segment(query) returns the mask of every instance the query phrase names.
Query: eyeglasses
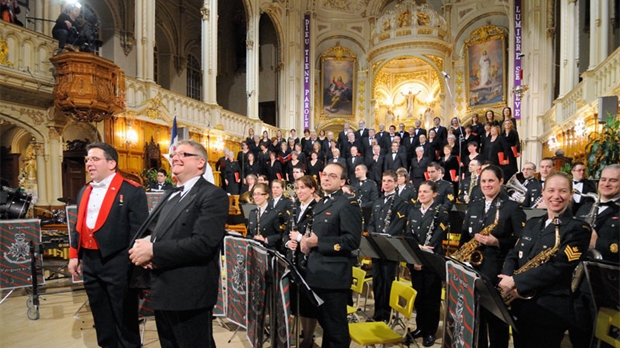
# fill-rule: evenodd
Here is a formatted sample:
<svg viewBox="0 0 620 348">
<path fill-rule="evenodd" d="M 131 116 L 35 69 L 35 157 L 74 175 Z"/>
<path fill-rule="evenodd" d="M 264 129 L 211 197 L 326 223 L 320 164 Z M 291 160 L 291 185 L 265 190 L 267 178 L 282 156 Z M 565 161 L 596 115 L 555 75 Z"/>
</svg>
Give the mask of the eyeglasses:
<svg viewBox="0 0 620 348">
<path fill-rule="evenodd" d="M 325 175 L 327 176 L 331 179 L 337 180 L 335 179 L 340 179 L 340 176 L 334 173 L 329 174 Z"/>
<path fill-rule="evenodd" d="M 192 157 L 193 156 L 198 156 L 198 154 L 183 152 L 174 152 L 170 154 L 170 158 L 177 156 L 180 158 Z"/>
<path fill-rule="evenodd" d="M 267 193 L 257 192 L 255 192 L 251 195 L 254 196 L 263 196 L 268 195 Z"/>
<path fill-rule="evenodd" d="M 94 162 L 99 162 L 99 161 L 104 159 L 105 158 L 93 157 L 85 157 L 84 160 L 85 163 L 88 163 L 89 161 Z"/>
</svg>

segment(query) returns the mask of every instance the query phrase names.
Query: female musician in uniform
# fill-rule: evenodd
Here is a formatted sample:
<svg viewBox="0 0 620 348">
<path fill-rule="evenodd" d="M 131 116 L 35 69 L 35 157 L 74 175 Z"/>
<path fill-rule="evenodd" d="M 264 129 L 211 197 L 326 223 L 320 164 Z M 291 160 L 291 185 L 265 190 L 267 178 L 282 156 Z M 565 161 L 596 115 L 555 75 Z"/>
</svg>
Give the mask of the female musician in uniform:
<svg viewBox="0 0 620 348">
<path fill-rule="evenodd" d="M 473 264 L 476 270 L 490 279 L 494 285 L 499 281 L 497 277 L 502 268 L 506 254 L 513 247 L 523 228 L 526 219 L 525 214 L 518 203 L 510 200 L 506 192 L 502 191 L 503 173 L 499 166 L 490 165 L 481 171 L 479 184 L 484 198 L 471 201 L 465 215 L 461 237 L 461 242 L 465 243 L 474 238 L 481 245 L 477 250 L 481 251 L 482 259 L 479 265 Z M 509 337 L 508 325 L 484 309 L 481 309 L 478 347 L 488 347 L 507 348 Z M 482 233 L 488 226 L 491 231 L 488 235 Z M 496 227 L 489 227 L 492 223 Z M 496 213 L 499 205 L 499 214 Z M 487 332 L 489 337 L 487 342 Z"/>
<path fill-rule="evenodd" d="M 282 247 L 282 236 L 286 229 L 287 219 L 284 212 L 278 211 L 269 204 L 270 189 L 267 185 L 256 183 L 251 193 L 252 197 L 257 207 L 250 212 L 247 237 L 264 243 L 267 247 L 278 250 Z"/>
<path fill-rule="evenodd" d="M 503 294 L 508 294 L 516 298 L 512 305 L 512 311 L 516 319 L 517 332 L 513 332 L 515 348 L 534 347 L 559 348 L 565 332 L 568 328 L 573 315 L 571 292 L 571 284 L 573 271 L 586 251 L 590 240 L 591 231 L 587 223 L 573 216 L 569 207 L 573 192 L 571 177 L 564 173 L 556 172 L 547 176 L 543 193 L 543 199 L 547 207 L 547 216 L 530 219 L 524 228 L 521 237 L 516 245 L 507 256 L 504 268 L 499 276 L 501 280 L 499 284 Z M 523 266 L 534 258 L 539 259 L 534 266 Z M 534 295 L 528 301 L 523 296 Z M 559 240 L 556 239 L 556 231 L 559 235 Z"/>
<path fill-rule="evenodd" d="M 442 241 L 446 238 L 449 225 L 449 218 L 448 211 L 435 201 L 438 191 L 438 185 L 432 181 L 423 181 L 419 187 L 417 204 L 410 207 L 408 214 L 408 221 L 406 229 L 406 237 L 415 239 L 421 248 L 437 254 L 443 254 Z M 442 279 L 433 269 L 424 268 L 420 265 L 408 265 L 410 271 L 413 288 L 418 292 L 414 304 L 417 313 L 416 320 L 417 329 L 411 333 L 414 338 L 423 337 L 423 346 L 428 347 L 433 345 L 440 318 Z"/>
<path fill-rule="evenodd" d="M 292 221 L 289 225 L 289 235 L 285 236 L 287 253 L 290 261 L 299 266 L 298 269 L 305 278 L 305 269 L 303 266 L 306 258 L 299 248 L 299 242 L 306 231 L 311 228 L 313 217 L 312 209 L 316 202 L 315 198 L 318 193 L 319 189 L 317 181 L 311 176 L 305 175 L 295 181 L 296 185 L 296 191 L 298 202 L 295 203 L 296 207 L 295 222 L 296 228 L 292 230 Z M 299 312 L 304 338 L 300 345 L 301 348 L 306 348 L 311 347 L 313 342 L 312 338 L 316 327 L 317 321 L 316 307 L 312 305 L 302 292 L 299 296 Z M 297 312 L 295 305 L 292 311 Z M 297 298 L 294 293 L 292 299 Z"/>
<path fill-rule="evenodd" d="M 280 212 L 285 213 L 290 212 L 292 204 L 292 200 L 284 196 L 284 190 L 286 186 L 284 180 L 274 179 L 271 183 L 271 197 L 269 200 L 270 205 L 275 209 Z"/>
</svg>

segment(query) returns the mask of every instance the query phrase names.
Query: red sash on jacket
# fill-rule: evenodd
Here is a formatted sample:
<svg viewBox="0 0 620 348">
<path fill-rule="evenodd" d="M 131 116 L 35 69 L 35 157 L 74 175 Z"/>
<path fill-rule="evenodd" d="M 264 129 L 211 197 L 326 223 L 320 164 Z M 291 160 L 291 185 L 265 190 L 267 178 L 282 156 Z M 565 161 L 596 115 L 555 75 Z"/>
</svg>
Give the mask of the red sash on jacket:
<svg viewBox="0 0 620 348">
<path fill-rule="evenodd" d="M 99 211 L 96 223 L 93 229 L 89 229 L 86 224 L 86 216 L 90 195 L 92 191 L 92 186 L 88 185 L 83 193 L 78 210 L 78 215 L 76 225 L 76 231 L 78 232 L 80 240 L 78 244 L 78 248 L 82 247 L 87 249 L 96 250 L 98 249 L 98 245 L 94 237 L 94 233 L 100 229 L 106 221 L 116 197 L 124 180 L 124 179 L 120 174 L 116 173 L 109 186 Z M 78 250 L 71 248 L 69 258 L 78 258 Z"/>
</svg>

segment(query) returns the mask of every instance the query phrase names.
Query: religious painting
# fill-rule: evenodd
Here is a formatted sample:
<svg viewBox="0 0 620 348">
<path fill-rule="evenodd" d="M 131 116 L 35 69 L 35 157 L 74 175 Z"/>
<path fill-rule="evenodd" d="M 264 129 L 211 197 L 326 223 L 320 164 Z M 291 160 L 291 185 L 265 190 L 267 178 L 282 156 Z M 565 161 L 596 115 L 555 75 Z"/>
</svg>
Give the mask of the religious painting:
<svg viewBox="0 0 620 348">
<path fill-rule="evenodd" d="M 321 118 L 330 118 L 334 117 L 345 118 L 352 118 L 355 107 L 355 82 L 356 60 L 355 56 L 351 51 L 343 47 L 337 46 L 326 51 L 321 58 L 321 89 L 322 93 L 321 100 Z"/>
<path fill-rule="evenodd" d="M 496 108 L 506 104 L 506 57 L 505 34 L 503 29 L 495 26 L 489 25 L 474 30 L 465 44 L 465 48 L 467 67 L 467 89 L 468 107 L 470 110 Z"/>
</svg>

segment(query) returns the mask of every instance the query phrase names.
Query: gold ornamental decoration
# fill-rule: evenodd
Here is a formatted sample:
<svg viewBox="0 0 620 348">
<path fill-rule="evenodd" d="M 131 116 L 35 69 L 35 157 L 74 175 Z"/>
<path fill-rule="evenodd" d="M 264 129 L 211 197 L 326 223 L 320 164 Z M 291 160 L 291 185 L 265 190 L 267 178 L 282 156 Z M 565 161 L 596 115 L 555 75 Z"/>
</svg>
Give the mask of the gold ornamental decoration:
<svg viewBox="0 0 620 348">
<path fill-rule="evenodd" d="M 54 105 L 66 115 L 79 121 L 90 122 L 100 122 L 124 110 L 125 106 L 125 76 L 123 70 L 109 60 L 89 53 L 79 52 L 58 54 L 50 59 L 56 69 L 55 78 L 56 82 L 53 93 L 55 97 Z"/>
</svg>

